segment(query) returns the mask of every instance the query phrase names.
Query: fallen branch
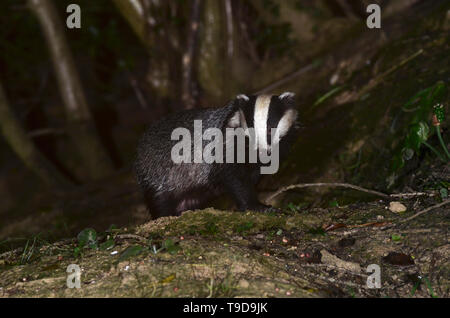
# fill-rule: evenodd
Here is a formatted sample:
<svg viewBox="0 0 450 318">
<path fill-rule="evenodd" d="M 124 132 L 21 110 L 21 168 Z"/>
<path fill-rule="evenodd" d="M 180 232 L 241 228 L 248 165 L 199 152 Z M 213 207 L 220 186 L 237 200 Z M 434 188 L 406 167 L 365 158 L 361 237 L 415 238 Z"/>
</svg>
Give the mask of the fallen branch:
<svg viewBox="0 0 450 318">
<path fill-rule="evenodd" d="M 364 192 L 375 195 L 385 198 L 407 198 L 421 196 L 434 196 L 434 194 L 432 193 L 418 192 L 408 193 L 388 194 L 381 192 L 364 188 L 362 187 L 346 183 L 306 183 L 304 184 L 298 184 L 286 186 L 281 188 L 274 193 L 265 200 L 266 204 L 276 197 L 282 193 L 292 189 L 311 187 L 340 187 L 353 189 L 359 191 Z"/>
<path fill-rule="evenodd" d="M 384 193 L 372 190 L 367 189 L 357 186 L 351 184 L 343 183 L 307 183 L 303 184 L 297 184 L 284 187 L 281 188 L 274 193 L 265 200 L 267 202 L 271 201 L 274 198 L 282 193 L 292 189 L 311 187 L 340 187 L 349 188 L 360 191 L 372 194 L 386 198 L 390 198 L 388 197 L 390 196 Z"/>
<path fill-rule="evenodd" d="M 116 238 L 125 240 L 132 239 L 137 240 L 141 242 L 147 243 L 149 241 L 146 238 L 138 235 L 132 234 L 120 234 L 116 235 Z"/>
<path fill-rule="evenodd" d="M 432 210 L 448 204 L 450 203 L 450 199 L 449 199 L 437 204 L 420 211 L 413 215 L 407 218 L 400 221 L 400 223 L 403 223 L 411 220 L 419 216 Z"/>
</svg>

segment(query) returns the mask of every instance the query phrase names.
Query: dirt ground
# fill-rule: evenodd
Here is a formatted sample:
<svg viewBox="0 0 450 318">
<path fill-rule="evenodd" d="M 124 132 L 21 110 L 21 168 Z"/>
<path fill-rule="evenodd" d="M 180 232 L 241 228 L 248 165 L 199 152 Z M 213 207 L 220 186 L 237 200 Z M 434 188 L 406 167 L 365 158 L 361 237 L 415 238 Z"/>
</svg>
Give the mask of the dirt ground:
<svg viewBox="0 0 450 318">
<path fill-rule="evenodd" d="M 408 221 L 407 218 L 428 207 L 439 204 L 439 196 L 426 195 L 408 199 L 380 200 L 326 208 L 306 208 L 290 205 L 280 213 L 266 214 L 252 212 L 242 213 L 211 209 L 184 212 L 181 217 L 166 217 L 129 229 L 112 229 L 92 237 L 91 244 L 80 247 L 81 236 L 49 245 L 36 240 L 19 249 L 0 255 L 0 297 L 450 297 L 450 247 L 448 233 L 450 220 L 449 205 L 438 207 Z M 79 289 L 67 287 L 67 268 L 70 263 L 81 267 L 81 285 Z M 367 281 L 373 270 L 368 272 L 370 264 L 379 265 L 381 288 L 369 288 Z M 391 212 L 389 201 L 400 201 L 406 208 L 406 212 Z"/>
</svg>

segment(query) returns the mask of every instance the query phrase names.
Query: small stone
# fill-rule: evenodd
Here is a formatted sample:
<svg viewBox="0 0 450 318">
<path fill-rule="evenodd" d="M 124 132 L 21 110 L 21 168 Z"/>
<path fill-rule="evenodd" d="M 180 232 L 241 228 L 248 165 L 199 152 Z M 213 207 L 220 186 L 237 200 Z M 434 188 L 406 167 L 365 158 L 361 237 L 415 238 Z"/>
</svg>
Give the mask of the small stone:
<svg viewBox="0 0 450 318">
<path fill-rule="evenodd" d="M 391 202 L 390 201 L 389 210 L 392 212 L 397 213 L 401 213 L 406 211 L 407 210 L 406 206 L 399 202 L 395 201 Z"/>
<path fill-rule="evenodd" d="M 247 280 L 243 279 L 241 279 L 238 284 L 239 287 L 242 288 L 248 288 L 249 286 L 249 282 Z"/>
</svg>

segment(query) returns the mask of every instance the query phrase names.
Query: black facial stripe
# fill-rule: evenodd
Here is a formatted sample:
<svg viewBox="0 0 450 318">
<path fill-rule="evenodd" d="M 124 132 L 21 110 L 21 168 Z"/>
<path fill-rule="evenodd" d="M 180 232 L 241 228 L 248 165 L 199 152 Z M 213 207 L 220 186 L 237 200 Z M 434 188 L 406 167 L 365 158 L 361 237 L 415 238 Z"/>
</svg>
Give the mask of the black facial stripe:
<svg viewBox="0 0 450 318">
<path fill-rule="evenodd" d="M 267 142 L 270 146 L 271 141 L 270 134 L 271 128 L 277 128 L 278 124 L 284 113 L 284 108 L 281 102 L 277 96 L 273 96 L 270 103 L 268 115 L 267 126 Z"/>
<path fill-rule="evenodd" d="M 257 96 L 250 96 L 249 100 L 246 103 L 242 110 L 243 110 L 244 114 L 247 124 L 248 127 L 254 127 L 254 108 L 256 101 Z"/>
</svg>

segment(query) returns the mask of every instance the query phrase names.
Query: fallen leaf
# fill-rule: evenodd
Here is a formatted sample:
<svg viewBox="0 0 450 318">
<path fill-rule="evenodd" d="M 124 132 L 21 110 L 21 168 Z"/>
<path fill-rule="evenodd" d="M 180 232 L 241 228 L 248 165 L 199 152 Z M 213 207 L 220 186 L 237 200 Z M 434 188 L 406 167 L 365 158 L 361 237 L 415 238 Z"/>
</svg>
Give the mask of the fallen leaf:
<svg viewBox="0 0 450 318">
<path fill-rule="evenodd" d="M 333 224 L 323 226 L 324 231 L 326 232 L 335 230 L 340 228 L 344 228 L 348 226 L 342 223 L 335 223 Z"/>
<path fill-rule="evenodd" d="M 398 266 L 408 266 L 413 265 L 415 264 L 413 258 L 409 255 L 404 254 L 402 253 L 394 252 L 390 252 L 387 256 L 383 257 L 383 261 L 390 264 Z"/>
</svg>

